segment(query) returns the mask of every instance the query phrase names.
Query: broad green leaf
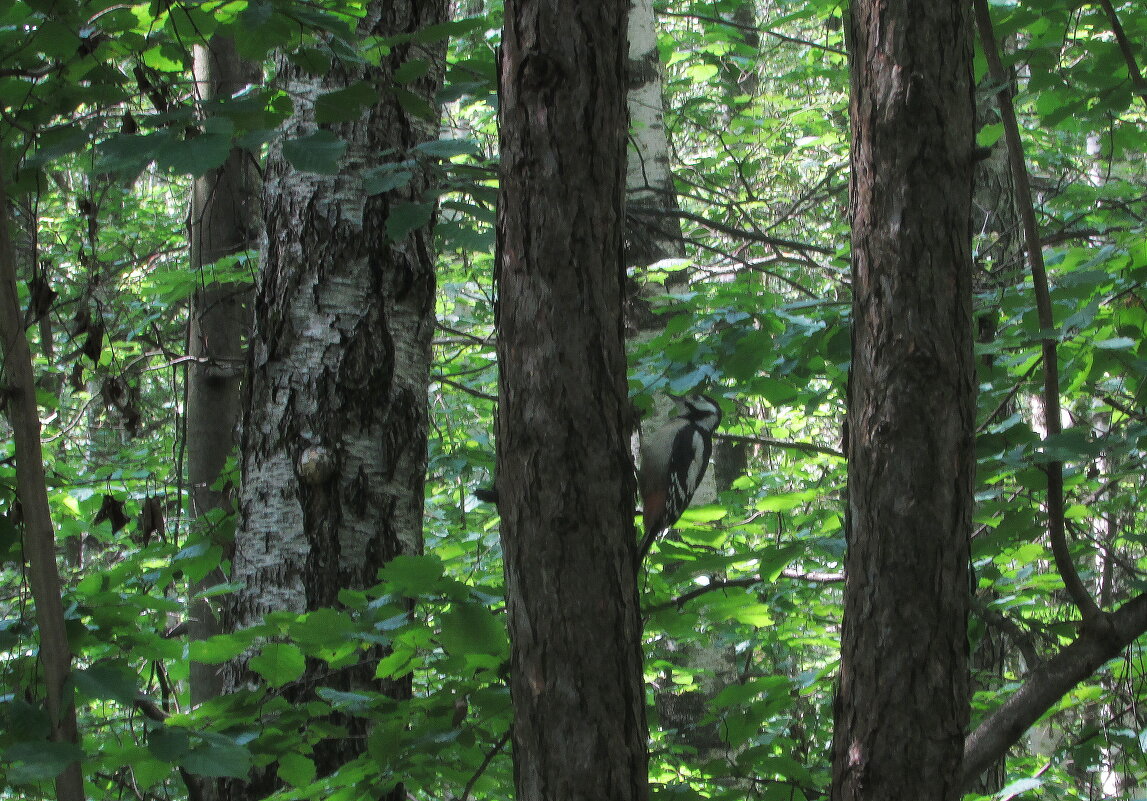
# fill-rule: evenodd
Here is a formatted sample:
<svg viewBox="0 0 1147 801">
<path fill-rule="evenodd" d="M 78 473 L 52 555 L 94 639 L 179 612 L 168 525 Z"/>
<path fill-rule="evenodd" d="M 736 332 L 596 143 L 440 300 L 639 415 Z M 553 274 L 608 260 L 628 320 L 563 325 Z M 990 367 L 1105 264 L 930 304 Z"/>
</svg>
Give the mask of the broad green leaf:
<svg viewBox="0 0 1147 801">
<path fill-rule="evenodd" d="M 226 161 L 232 146 L 231 136 L 217 133 L 205 133 L 188 139 L 171 141 L 168 146 L 157 154 L 156 163 L 160 168 L 177 173 L 198 177 L 220 166 Z"/>
<path fill-rule="evenodd" d="M 269 643 L 264 645 L 259 655 L 251 658 L 248 663 L 250 668 L 263 676 L 272 687 L 278 687 L 295 680 L 302 676 L 305 669 L 305 658 L 302 652 L 297 646 L 287 643 Z"/>
<path fill-rule="evenodd" d="M 360 81 L 349 87 L 324 94 L 318 97 L 315 104 L 315 118 L 317 123 L 322 124 L 353 121 L 359 119 L 367 108 L 379 102 L 378 91 L 368 82 Z"/>
<path fill-rule="evenodd" d="M 362 174 L 365 192 L 369 195 L 376 195 L 402 187 L 409 183 L 413 176 L 413 172 L 406 168 L 405 164 L 390 164 L 364 170 Z"/>
<path fill-rule="evenodd" d="M 344 644 L 351 637 L 356 628 L 354 623 L 345 612 L 329 608 L 323 608 L 307 614 L 301 619 L 288 627 L 288 635 L 296 642 L 305 647 L 331 647 Z"/>
<path fill-rule="evenodd" d="M 54 779 L 70 764 L 82 759 L 83 753 L 79 746 L 71 743 L 45 741 L 18 743 L 5 748 L 2 753 L 2 761 L 12 763 L 6 770 L 6 780 L 15 785 L 44 781 Z"/>
<path fill-rule="evenodd" d="M 458 603 L 442 616 L 439 637 L 445 649 L 452 654 L 462 656 L 474 654 L 502 657 L 508 653 L 508 640 L 503 620 L 495 616 L 485 607 L 476 603 Z"/>
<path fill-rule="evenodd" d="M 416 597 L 435 590 L 437 583 L 443 576 L 444 567 L 440 559 L 432 555 L 415 555 L 403 554 L 394 558 L 378 571 L 378 580 L 386 583 L 391 592 L 410 597 Z"/>
<path fill-rule="evenodd" d="M 434 212 L 435 204 L 426 202 L 400 202 L 391 207 L 386 223 L 387 236 L 391 241 L 398 242 L 405 238 L 411 231 L 424 226 L 429 222 Z"/>
<path fill-rule="evenodd" d="M 309 135 L 284 141 L 282 147 L 283 155 L 291 165 L 300 171 L 331 175 L 337 174 L 340 169 L 340 161 L 347 147 L 346 142 L 340 139 L 331 131 L 320 130 Z"/>
<path fill-rule="evenodd" d="M 196 640 L 189 643 L 189 653 L 192 660 L 199 663 L 215 665 L 221 664 L 241 654 L 251 643 L 249 638 L 233 635 L 217 635 L 205 640 Z"/>
<path fill-rule="evenodd" d="M 445 139 L 441 140 L 435 140 L 418 145 L 413 149 L 433 158 L 448 159 L 462 155 L 478 155 L 478 150 L 475 144 L 469 140 L 457 139 Z"/>
<path fill-rule="evenodd" d="M 278 777 L 285 782 L 295 787 L 302 787 L 314 781 L 316 774 L 316 768 L 313 760 L 300 754 L 294 753 L 289 753 L 281 756 L 278 761 L 277 770 Z"/>
<path fill-rule="evenodd" d="M 763 512 L 789 512 L 802 506 L 815 499 L 820 494 L 814 490 L 801 490 L 768 496 L 754 504 L 757 510 Z"/>
<path fill-rule="evenodd" d="M 246 778 L 253 764 L 252 755 L 247 749 L 233 742 L 221 742 L 217 737 L 213 742 L 195 747 L 181 758 L 180 764 L 191 773 L 201 776 L 217 778 L 227 777 L 236 778 Z"/>
<path fill-rule="evenodd" d="M 0 718 L 9 736 L 16 741 L 39 741 L 48 739 L 51 729 L 51 724 L 47 712 L 43 707 L 32 704 L 20 697 L 14 697 L 7 702 L 0 705 Z"/>
<path fill-rule="evenodd" d="M 114 700 L 128 707 L 133 706 L 138 694 L 138 687 L 135 673 L 127 665 L 110 662 L 103 662 L 72 672 L 76 688 L 91 699 Z"/>
<path fill-rule="evenodd" d="M 188 750 L 190 746 L 190 734 L 186 729 L 176 726 L 167 726 L 153 729 L 149 731 L 147 739 L 149 751 L 158 759 L 168 763 L 172 763 L 180 759 Z"/>
<path fill-rule="evenodd" d="M 430 66 L 426 60 L 420 59 L 413 59 L 403 63 L 394 71 L 393 78 L 395 82 L 400 84 L 412 82 L 424 76 L 429 72 Z"/>
</svg>

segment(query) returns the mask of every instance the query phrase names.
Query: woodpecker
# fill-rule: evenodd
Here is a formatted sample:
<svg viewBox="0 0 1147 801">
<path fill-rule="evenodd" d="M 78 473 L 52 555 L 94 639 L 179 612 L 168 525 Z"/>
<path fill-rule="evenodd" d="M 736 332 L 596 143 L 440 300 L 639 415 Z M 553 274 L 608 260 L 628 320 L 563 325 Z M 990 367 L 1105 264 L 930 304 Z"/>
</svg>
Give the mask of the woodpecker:
<svg viewBox="0 0 1147 801">
<path fill-rule="evenodd" d="M 639 481 L 643 505 L 644 537 L 640 544 L 635 565 L 640 566 L 657 536 L 675 524 L 690 502 L 706 471 L 712 450 L 712 436 L 721 419 L 721 407 L 711 398 L 697 393 L 674 399 L 681 413 L 642 439 Z"/>
</svg>

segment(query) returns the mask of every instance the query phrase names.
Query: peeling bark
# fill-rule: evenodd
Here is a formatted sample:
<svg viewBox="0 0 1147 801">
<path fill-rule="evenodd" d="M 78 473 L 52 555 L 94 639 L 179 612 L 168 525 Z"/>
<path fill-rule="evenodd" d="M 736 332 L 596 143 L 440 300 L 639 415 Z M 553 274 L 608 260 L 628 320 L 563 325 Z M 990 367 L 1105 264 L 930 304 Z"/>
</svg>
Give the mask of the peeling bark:
<svg viewBox="0 0 1147 801">
<path fill-rule="evenodd" d="M 251 380 L 242 441 L 243 483 L 232 580 L 241 585 L 228 612 L 234 628 L 251 626 L 272 610 L 305 611 L 336 605 L 340 590 L 373 586 L 378 569 L 397 554 L 421 552 L 427 437 L 427 401 L 435 283 L 431 222 L 394 240 L 387 232 L 387 218 L 402 203 L 428 203 L 429 171 L 417 169 L 409 184 L 380 195 L 366 195 L 362 172 L 390 160 L 408 158 L 413 146 L 437 138 L 438 121 L 409 115 L 391 89 L 395 69 L 411 59 L 425 59 L 430 72 L 402 87 L 430 103 L 441 81 L 444 43 L 424 45 L 412 41 L 395 45 L 379 67 L 338 63 L 320 79 L 280 58 L 277 75 L 296 106 L 286 140 L 315 133 L 315 103 L 322 94 L 366 80 L 380 89 L 380 100 L 352 122 L 323 125 L 348 144 L 337 176 L 294 170 L 277 146 L 269 155 L 264 184 L 265 236 L 250 352 Z M 359 29 L 363 35 L 389 37 L 417 31 L 445 20 L 445 0 L 374 1 Z M 351 736 L 321 742 L 314 755 L 320 776 L 330 772 L 365 748 L 363 719 L 342 720 Z M 373 679 L 374 661 L 365 659 L 356 669 L 341 670 L 322 682 L 340 689 L 366 687 L 399 696 L 410 691 L 407 685 L 381 685 Z M 257 682 L 240 659 L 228 665 L 224 673 L 230 690 Z M 286 695 L 291 699 L 305 699 L 319 677 L 309 671 Z M 258 791 L 273 789 L 273 770 L 251 785 Z"/>
</svg>

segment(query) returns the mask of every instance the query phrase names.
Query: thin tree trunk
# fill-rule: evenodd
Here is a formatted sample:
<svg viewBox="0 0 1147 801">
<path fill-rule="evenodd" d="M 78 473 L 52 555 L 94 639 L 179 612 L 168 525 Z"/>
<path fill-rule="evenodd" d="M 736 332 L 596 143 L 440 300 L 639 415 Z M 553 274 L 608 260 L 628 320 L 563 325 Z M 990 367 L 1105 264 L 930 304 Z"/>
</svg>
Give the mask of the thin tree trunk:
<svg viewBox="0 0 1147 801">
<path fill-rule="evenodd" d="M 77 721 L 70 679 L 72 654 L 66 632 L 56 554 L 54 527 L 49 507 L 40 437 L 40 424 L 31 356 L 24 328 L 24 316 L 16 286 L 15 251 L 10 235 L 9 204 L 4 177 L 5 166 L 0 162 L 0 361 L 0 374 L 4 381 L 4 400 L 13 431 L 17 472 L 17 492 L 24 520 L 24 550 L 40 639 L 39 656 L 43 669 L 47 711 L 51 726 L 50 737 L 53 742 L 76 746 L 77 756 L 54 781 L 58 801 L 81 801 L 84 796 Z"/>
<path fill-rule="evenodd" d="M 853 347 L 848 414 L 848 547 L 841 671 L 834 733 L 832 798 L 838 801 L 954 800 L 960 798 L 962 745 L 969 714 L 967 615 L 969 603 L 968 561 L 974 466 L 975 385 L 972 341 L 970 204 L 973 157 L 973 94 L 970 8 L 956 0 L 920 4 L 899 0 L 858 0 L 851 5 L 852 97 Z"/>
<path fill-rule="evenodd" d="M 647 798 L 646 732 L 636 585 L 634 578 L 633 474 L 628 445 L 631 422 L 627 394 L 623 323 L 624 275 L 622 251 L 626 119 L 625 80 L 625 0 L 595 2 L 512 0 L 506 4 L 501 66 L 501 173 L 497 263 L 500 408 L 498 423 L 498 481 L 512 657 L 513 740 L 517 801 L 629 800 Z"/>
<path fill-rule="evenodd" d="M 215 486 L 237 441 L 246 336 L 249 332 L 249 303 L 251 292 L 245 285 L 214 282 L 207 272 L 212 262 L 257 246 L 259 219 L 259 175 L 253 153 L 235 147 L 224 164 L 196 180 L 192 188 L 190 231 L 190 266 L 204 276 L 191 301 L 186 429 L 191 508 L 198 525 L 217 526 L 221 515 L 231 513 L 231 490 Z M 206 46 L 196 47 L 195 69 L 200 101 L 228 98 L 260 76 L 258 68 L 241 61 L 231 39 L 216 37 Z M 219 695 L 224 687 L 217 666 L 192 662 L 190 670 L 191 701 L 194 705 Z M 217 612 L 209 599 L 192 598 L 189 631 L 191 640 L 205 640 L 220 630 Z M 225 580 L 221 570 L 215 570 L 192 588 L 193 595 Z"/>
<path fill-rule="evenodd" d="M 374 586 L 378 569 L 398 554 L 420 553 L 427 440 L 427 398 L 435 287 L 429 171 L 417 170 L 407 185 L 369 197 L 363 180 L 386 162 L 409 158 L 413 147 L 437 137 L 438 121 L 409 114 L 402 103 L 413 94 L 432 104 L 443 71 L 443 41 L 425 44 L 405 36 L 446 20 L 445 0 L 373 0 L 359 29 L 362 34 L 397 41 L 379 66 L 336 63 L 322 78 L 281 58 L 277 75 L 296 106 L 287 140 L 316 134 L 316 102 L 323 94 L 363 82 L 380 88 L 380 99 L 352 121 L 322 125 L 347 144 L 337 175 L 304 172 L 291 167 L 280 146 L 272 149 L 265 172 L 264 206 L 265 238 L 251 346 L 251 383 L 242 440 L 243 483 L 232 580 L 241 585 L 228 612 L 232 626 L 244 629 L 276 609 L 300 612 L 338 605 L 339 591 Z M 342 690 L 366 688 L 399 697 L 409 693 L 409 682 L 382 684 L 374 679 L 373 658 L 328 676 L 318 663 L 285 692 L 289 700 L 304 700 L 318 683 Z M 319 776 L 329 774 L 364 749 L 367 721 L 352 716 L 340 720 L 348 735 L 320 742 L 313 754 Z M 242 659 L 225 666 L 228 690 L 258 683 Z M 393 92 L 395 69 L 420 58 L 428 72 Z M 245 788 L 233 788 L 232 797 L 274 790 L 274 767 Z M 402 224 L 419 213 L 419 226 Z M 405 797 L 399 785 L 387 797 Z"/>
</svg>

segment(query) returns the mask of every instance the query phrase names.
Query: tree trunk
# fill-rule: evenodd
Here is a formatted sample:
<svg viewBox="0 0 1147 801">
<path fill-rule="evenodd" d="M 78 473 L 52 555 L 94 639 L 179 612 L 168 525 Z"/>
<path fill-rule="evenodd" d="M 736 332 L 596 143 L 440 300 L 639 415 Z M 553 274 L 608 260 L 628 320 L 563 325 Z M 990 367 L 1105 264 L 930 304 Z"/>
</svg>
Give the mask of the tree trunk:
<svg viewBox="0 0 1147 801">
<path fill-rule="evenodd" d="M 204 276 L 192 298 L 189 323 L 187 390 L 187 466 L 192 513 L 197 525 L 208 527 L 205 536 L 217 545 L 225 545 L 211 536 L 222 515 L 231 512 L 231 491 L 214 487 L 235 447 L 239 424 L 245 338 L 249 332 L 249 304 L 251 292 L 245 285 L 215 282 L 208 271 L 216 260 L 256 247 L 259 222 L 259 175 L 254 154 L 235 147 L 222 166 L 197 179 L 192 186 L 190 227 L 190 266 Z M 207 45 L 195 48 L 195 71 L 200 101 L 226 98 L 259 79 L 259 69 L 240 60 L 232 40 L 218 36 Z M 192 661 L 190 668 L 191 701 L 194 706 L 220 694 L 224 687 L 218 667 Z M 205 640 L 220 630 L 217 612 L 209 599 L 193 598 L 190 608 L 189 635 L 192 640 Z M 193 595 L 225 580 L 221 570 L 215 570 L 192 588 Z"/>
<path fill-rule="evenodd" d="M 626 228 L 626 264 L 643 270 L 661 259 L 684 258 L 684 249 L 680 221 L 676 215 L 679 207 L 670 166 L 671 161 L 668 137 L 664 122 L 662 67 L 657 46 L 657 29 L 652 0 L 634 0 L 629 13 L 628 28 L 628 87 L 627 106 L 630 118 L 630 146 L 627 152 L 626 198 L 630 213 Z M 657 327 L 664 326 L 664 322 L 655 316 L 651 322 L 643 318 L 629 322 L 640 329 L 646 328 L 648 322 Z"/>
<path fill-rule="evenodd" d="M 512 663 L 514 769 L 518 801 L 623 800 L 647 798 L 647 754 L 638 608 L 634 571 L 633 472 L 628 446 L 630 424 L 622 311 L 624 292 L 622 245 L 626 119 L 625 94 L 625 1 L 512 0 L 506 4 L 501 66 L 501 172 L 497 270 L 500 409 L 498 424 L 498 479 Z"/>
<path fill-rule="evenodd" d="M 24 521 L 23 547 L 28 569 L 27 576 L 34 602 L 39 639 L 39 659 L 42 666 L 51 741 L 74 747 L 76 756 L 55 779 L 57 801 L 83 801 L 84 788 L 76 713 L 71 686 L 71 650 L 66 629 L 56 557 L 55 533 L 48 500 L 40 434 L 41 430 L 31 355 L 24 328 L 24 311 L 20 303 L 15 274 L 15 249 L 11 239 L 9 205 L 4 176 L 7 167 L 0 161 L 0 362 L 3 378 L 3 402 L 11 424 L 16 464 L 17 493 Z"/>
<path fill-rule="evenodd" d="M 925 4 L 858 0 L 851 6 L 852 84 L 852 265 L 854 329 L 848 412 L 848 550 L 840 685 L 836 701 L 832 798 L 837 800 L 956 799 L 961 796 L 961 746 L 969 714 L 967 612 L 969 603 L 968 544 L 973 495 L 975 390 L 972 339 L 970 226 L 973 135 L 970 8 L 954 0 Z"/>
<path fill-rule="evenodd" d="M 363 84 L 380 87 L 380 99 L 352 121 L 322 124 L 347 145 L 336 175 L 294 169 L 279 146 L 272 149 L 265 172 L 264 207 L 265 240 L 251 346 L 251 381 L 242 441 L 243 482 L 232 580 L 244 587 L 233 596 L 228 618 L 235 629 L 251 626 L 272 610 L 307 611 L 338 605 L 339 591 L 374 586 L 378 569 L 396 555 L 420 552 L 427 445 L 427 399 L 435 288 L 429 170 L 414 169 L 410 182 L 382 194 L 368 195 L 364 183 L 366 171 L 409 158 L 413 147 L 437 137 L 438 121 L 406 112 L 413 96 L 430 105 L 442 78 L 443 41 L 424 45 L 402 37 L 446 20 L 445 0 L 373 0 L 359 33 L 397 41 L 379 66 L 337 63 L 321 78 L 280 58 L 277 75 L 297 109 L 286 134 L 287 141 L 316 134 L 316 101 L 328 92 Z M 357 668 L 341 669 L 330 676 L 316 663 L 286 692 L 289 700 L 304 700 L 317 683 L 341 690 L 364 688 L 402 696 L 410 685 L 383 685 L 373 679 L 374 660 L 364 659 Z M 366 721 L 345 717 L 346 736 L 322 741 L 313 756 L 319 776 L 329 774 L 364 749 Z M 225 667 L 228 690 L 258 683 L 242 659 Z M 414 59 L 425 62 L 427 73 L 393 91 L 395 70 Z M 274 789 L 273 766 L 249 787 L 233 790 L 233 797 Z M 420 226 L 405 223 L 420 214 Z M 399 785 L 392 797 L 405 797 Z"/>
</svg>

